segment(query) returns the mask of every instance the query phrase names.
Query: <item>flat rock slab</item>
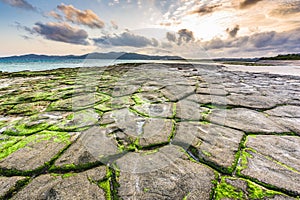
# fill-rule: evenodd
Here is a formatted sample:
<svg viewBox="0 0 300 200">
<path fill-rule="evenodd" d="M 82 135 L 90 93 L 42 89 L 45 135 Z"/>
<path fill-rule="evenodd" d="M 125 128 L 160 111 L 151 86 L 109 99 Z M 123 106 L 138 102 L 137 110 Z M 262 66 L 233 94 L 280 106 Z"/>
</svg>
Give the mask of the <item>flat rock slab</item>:
<svg viewBox="0 0 300 200">
<path fill-rule="evenodd" d="M 173 110 L 174 103 L 167 102 L 165 103 L 152 104 L 146 103 L 147 104 L 137 105 L 133 106 L 133 109 L 137 111 L 137 112 L 150 117 L 157 117 L 170 118 L 174 115 Z"/>
<path fill-rule="evenodd" d="M 262 113 L 253 110 L 242 108 L 236 108 L 232 109 L 229 109 L 225 110 L 221 109 L 217 109 L 213 110 L 211 114 L 210 113 L 207 119 L 212 122 L 230 127 L 241 130 L 248 133 L 284 133 L 289 132 L 289 130 L 282 126 L 281 126 L 270 119 Z"/>
<path fill-rule="evenodd" d="M 241 169 L 240 173 L 245 176 L 254 178 L 261 182 L 272 185 L 276 187 L 294 194 L 300 195 L 300 180 L 299 145 L 300 140 L 298 137 L 288 136 L 258 136 L 254 137 L 248 137 L 248 140 L 246 144 L 246 149 L 244 153 L 246 161 L 240 163 Z"/>
<path fill-rule="evenodd" d="M 299 172 L 300 172 L 300 137 L 290 136 L 259 136 L 249 137 L 248 136 L 246 146 L 251 148 L 268 157 L 292 168 Z"/>
<path fill-rule="evenodd" d="M 268 117 L 272 120 L 275 121 L 275 122 L 283 127 L 284 127 L 290 131 L 290 132 L 295 133 L 299 135 L 300 135 L 300 125 L 299 127 L 300 122 L 300 118 L 296 118 L 282 117 Z"/>
<path fill-rule="evenodd" d="M 190 95 L 195 93 L 196 88 L 195 86 L 183 85 L 178 85 L 174 84 L 166 87 L 161 90 L 161 92 L 168 100 L 173 101 L 171 102 L 177 101 L 186 97 Z"/>
<path fill-rule="evenodd" d="M 300 77 L 259 73 L 231 72 L 220 66 L 193 64 L 156 64 L 119 64 L 115 66 L 59 69 L 39 72 L 0 73 L 0 189 L 2 198 L 26 199 L 119 199 L 194 199 L 284 199 L 299 198 L 300 173 L 299 160 L 300 110 Z M 18 175 L 28 176 L 19 180 Z"/>
<path fill-rule="evenodd" d="M 271 116 L 279 117 L 296 118 L 300 118 L 300 106 L 287 105 L 285 106 L 280 106 L 270 110 L 264 112 L 267 114 Z"/>
<path fill-rule="evenodd" d="M 245 107 L 255 109 L 267 109 L 272 108 L 279 104 L 280 104 L 284 103 L 277 99 L 268 97 L 268 96 L 249 95 L 235 94 L 234 94 L 227 96 L 227 97 L 229 101 L 229 105 L 234 106 L 241 107 Z"/>
<path fill-rule="evenodd" d="M 174 124 L 173 124 L 172 120 L 168 119 L 149 118 L 147 119 L 146 119 L 145 123 L 142 128 L 143 128 L 143 132 L 141 136 L 139 138 L 139 145 L 143 147 L 152 146 L 165 143 L 168 143 L 170 138 L 172 134 Z"/>
<path fill-rule="evenodd" d="M 56 132 L 47 132 L 47 134 L 42 134 L 35 136 L 28 136 L 33 138 L 26 141 L 30 141 L 23 146 L 24 141 L 21 140 L 19 143 L 16 143 L 15 151 L 4 158 L 0 162 L 0 168 L 7 170 L 31 171 L 42 167 L 53 158 L 61 151 L 66 147 L 69 142 L 68 138 L 62 140 L 57 136 L 50 136 Z M 21 148 L 17 149 L 19 145 Z M 61 133 L 62 135 L 67 133 Z"/>
<path fill-rule="evenodd" d="M 181 156 L 169 162 L 169 160 L 167 165 L 155 168 L 154 165 L 152 170 L 147 169 L 144 173 L 135 173 L 121 168 L 119 180 L 120 187 L 118 189 L 119 196 L 123 199 L 184 199 L 186 196 L 189 199 L 209 199 L 210 193 L 213 186 L 212 181 L 215 177 L 213 170 L 205 166 L 193 162 Z M 161 156 L 167 156 L 159 159 L 169 158 L 169 151 L 173 151 L 173 155 L 175 154 L 182 155 L 178 150 L 176 147 L 165 151 Z M 141 164 L 135 166 L 139 167 L 145 166 L 149 163 L 143 163 L 143 159 L 134 161 Z M 118 161 L 116 165 L 123 165 L 122 161 Z M 129 155 L 122 160 L 130 159 L 131 155 Z M 149 157 L 156 157 L 153 155 L 146 155 Z M 160 160 L 156 160 L 157 162 L 161 162 Z"/>
<path fill-rule="evenodd" d="M 72 199 L 76 200 L 87 199 L 96 199 L 105 200 L 105 192 L 96 184 L 105 178 L 106 172 L 106 167 L 103 166 L 86 171 L 78 174 L 74 173 L 67 176 L 51 174 L 41 175 L 35 178 L 23 189 L 15 195 L 12 199 L 18 200 L 21 199 L 27 200 L 36 199 Z"/>
<path fill-rule="evenodd" d="M 194 151 L 190 152 L 195 156 L 202 160 L 210 162 L 217 166 L 226 168 L 230 171 L 233 164 L 235 160 L 235 156 L 239 148 L 239 145 L 244 134 L 243 132 L 228 128 L 216 125 L 210 124 L 203 124 L 192 122 L 182 122 L 177 124 L 176 133 L 172 143 L 183 147 L 186 149 L 194 148 Z"/>
<path fill-rule="evenodd" d="M 28 178 L 19 176 L 9 177 L 1 177 L 0 175 L 0 198 L 3 198 L 8 192 L 14 190 L 16 186 L 19 181 L 22 181 L 27 179 Z"/>
<path fill-rule="evenodd" d="M 199 121 L 203 119 L 203 115 L 202 113 L 208 112 L 209 109 L 208 108 L 200 107 L 200 104 L 196 103 L 192 101 L 184 100 L 182 100 L 176 103 L 176 117 L 183 120 L 198 121 Z"/>
<path fill-rule="evenodd" d="M 74 144 L 71 145 L 61 156 L 55 163 L 54 166 L 59 168 L 78 167 L 91 164 L 98 162 L 101 162 L 105 164 L 113 159 L 113 157 L 118 155 L 120 152 L 118 148 L 117 143 L 110 137 L 108 137 L 108 130 L 98 127 L 93 127 L 81 133 L 81 134 Z"/>
<path fill-rule="evenodd" d="M 210 95 L 200 94 L 193 94 L 189 96 L 184 99 L 186 100 L 195 102 L 199 104 L 221 105 L 224 106 L 231 104 L 231 103 L 227 97 L 225 96 Z"/>
<path fill-rule="evenodd" d="M 221 200 L 238 199 L 254 199 L 275 200 L 291 200 L 295 198 L 290 197 L 279 192 L 272 191 L 265 188 L 250 181 L 246 179 L 238 178 L 227 177 L 225 176 L 226 177 L 221 177 L 221 179 L 216 188 L 214 196 L 214 199 L 218 200 L 223 199 Z"/>
<path fill-rule="evenodd" d="M 165 102 L 168 100 L 158 91 L 154 91 L 158 89 L 156 88 L 151 88 L 153 90 L 150 90 L 150 88 L 148 88 L 148 90 L 149 90 L 151 91 L 144 92 L 139 93 L 135 94 L 137 98 L 144 102 L 151 103 L 156 103 Z"/>
</svg>

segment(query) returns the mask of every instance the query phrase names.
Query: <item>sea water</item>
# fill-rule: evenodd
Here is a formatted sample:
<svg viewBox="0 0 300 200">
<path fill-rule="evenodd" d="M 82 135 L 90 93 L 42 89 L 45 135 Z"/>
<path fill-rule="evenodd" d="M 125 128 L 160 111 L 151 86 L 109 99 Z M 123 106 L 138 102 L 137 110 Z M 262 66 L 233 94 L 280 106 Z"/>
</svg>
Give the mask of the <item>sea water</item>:
<svg viewBox="0 0 300 200">
<path fill-rule="evenodd" d="M 22 60 L 18 59 L 9 59 L 1 60 L 0 58 L 0 71 L 5 72 L 10 72 L 27 71 L 25 70 L 34 71 L 39 71 L 55 69 L 62 68 L 66 68 L 89 67 L 101 67 L 124 63 L 187 63 L 187 61 L 179 60 L 128 60 L 114 59 L 116 60 L 110 59 L 46 59 L 36 60 L 38 59 L 30 60 L 26 59 Z"/>
<path fill-rule="evenodd" d="M 300 76 L 300 61 L 273 61 L 268 64 L 273 64 L 276 66 L 249 66 L 239 65 L 241 66 L 218 63 L 211 61 L 210 62 L 206 61 L 177 60 L 132 60 L 110 59 L 46 59 L 36 60 L 38 59 L 31 60 L 9 59 L 1 60 L 0 58 L 0 71 L 5 72 L 13 72 L 24 71 L 28 70 L 31 71 L 39 71 L 55 69 L 62 68 L 67 68 L 90 67 L 103 67 L 112 65 L 116 64 L 129 63 L 161 63 L 165 64 L 172 63 L 182 63 L 212 65 L 222 65 L 226 66 L 225 70 L 234 71 L 261 72 L 266 73 L 278 74 L 285 75 L 291 75 Z"/>
</svg>

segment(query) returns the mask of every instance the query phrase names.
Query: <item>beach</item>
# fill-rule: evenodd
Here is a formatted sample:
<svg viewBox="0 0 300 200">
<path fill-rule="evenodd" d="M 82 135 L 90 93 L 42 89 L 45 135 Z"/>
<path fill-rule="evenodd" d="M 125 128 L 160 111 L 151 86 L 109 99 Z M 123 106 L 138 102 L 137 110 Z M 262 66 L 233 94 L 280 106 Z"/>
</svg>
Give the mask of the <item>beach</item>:
<svg viewBox="0 0 300 200">
<path fill-rule="evenodd" d="M 299 120 L 300 116 L 300 77 L 293 73 L 286 76 L 274 73 L 232 71 L 219 65 L 150 63 L 152 64 L 133 63 L 110 66 L 82 68 L 67 68 L 33 72 L 27 71 L 10 73 L 4 72 L 0 74 L 0 175 L 0 185 L 6 185 L 0 192 L 1 198 L 7 199 L 66 198 L 72 196 L 83 199 L 164 199 L 219 199 L 225 198 L 256 199 L 294 199 L 300 195 L 300 152 L 299 148 L 300 138 Z"/>
<path fill-rule="evenodd" d="M 296 60 L 297 61 L 281 61 L 267 60 L 263 61 L 264 60 L 257 62 L 257 66 L 234 65 L 223 64 L 226 66 L 226 70 L 233 71 L 238 71 L 263 73 L 276 74 L 285 75 L 289 75 L 300 76 L 300 62 Z M 262 63 L 262 66 L 258 65 Z"/>
</svg>

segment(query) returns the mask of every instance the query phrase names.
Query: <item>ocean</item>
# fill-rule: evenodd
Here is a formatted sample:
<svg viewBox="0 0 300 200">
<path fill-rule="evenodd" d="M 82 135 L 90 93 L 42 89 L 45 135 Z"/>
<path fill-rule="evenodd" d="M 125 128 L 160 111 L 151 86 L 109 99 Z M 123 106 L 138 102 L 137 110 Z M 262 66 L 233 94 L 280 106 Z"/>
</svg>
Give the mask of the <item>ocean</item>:
<svg viewBox="0 0 300 200">
<path fill-rule="evenodd" d="M 161 63 L 165 64 L 172 63 L 182 63 L 197 64 L 214 65 L 216 64 L 225 66 L 225 69 L 231 71 L 261 72 L 274 74 L 289 75 L 300 76 L 300 61 L 269 61 L 267 63 L 275 66 L 254 66 L 236 65 L 224 64 L 211 61 L 197 61 L 189 60 L 191 61 L 177 60 L 132 60 L 110 59 L 56 59 L 28 60 L 14 60 L 16 59 L 8 60 L 0 60 L 0 71 L 5 72 L 32 71 L 39 71 L 63 68 L 91 67 L 103 67 L 112 65 L 116 64 L 129 63 Z"/>
<path fill-rule="evenodd" d="M 89 67 L 101 67 L 124 63 L 187 63 L 187 61 L 179 60 L 126 60 L 114 59 L 116 60 L 110 59 L 56 59 L 58 60 L 53 59 L 33 60 L 17 60 L 14 59 L 10 60 L 0 60 L 0 71 L 5 72 L 15 72 L 28 70 L 31 71 L 38 71 L 55 69 L 62 68 L 66 68 Z M 199 63 L 203 64 L 205 62 L 194 62 L 193 64 Z M 209 63 L 212 64 L 214 63 Z"/>
</svg>

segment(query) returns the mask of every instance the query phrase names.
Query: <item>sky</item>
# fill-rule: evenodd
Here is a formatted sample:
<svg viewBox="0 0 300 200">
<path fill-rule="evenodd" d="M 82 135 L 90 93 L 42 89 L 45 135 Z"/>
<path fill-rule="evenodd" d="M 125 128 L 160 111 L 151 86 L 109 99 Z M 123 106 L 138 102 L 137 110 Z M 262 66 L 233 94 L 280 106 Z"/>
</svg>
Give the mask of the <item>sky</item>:
<svg viewBox="0 0 300 200">
<path fill-rule="evenodd" d="M 0 56 L 31 54 L 67 55 L 71 54 L 78 55 L 94 52 L 132 52 L 155 55 L 172 55 L 190 58 L 241 57 L 258 57 L 300 52 L 300 0 L 87 0 L 0 0 Z"/>
</svg>

